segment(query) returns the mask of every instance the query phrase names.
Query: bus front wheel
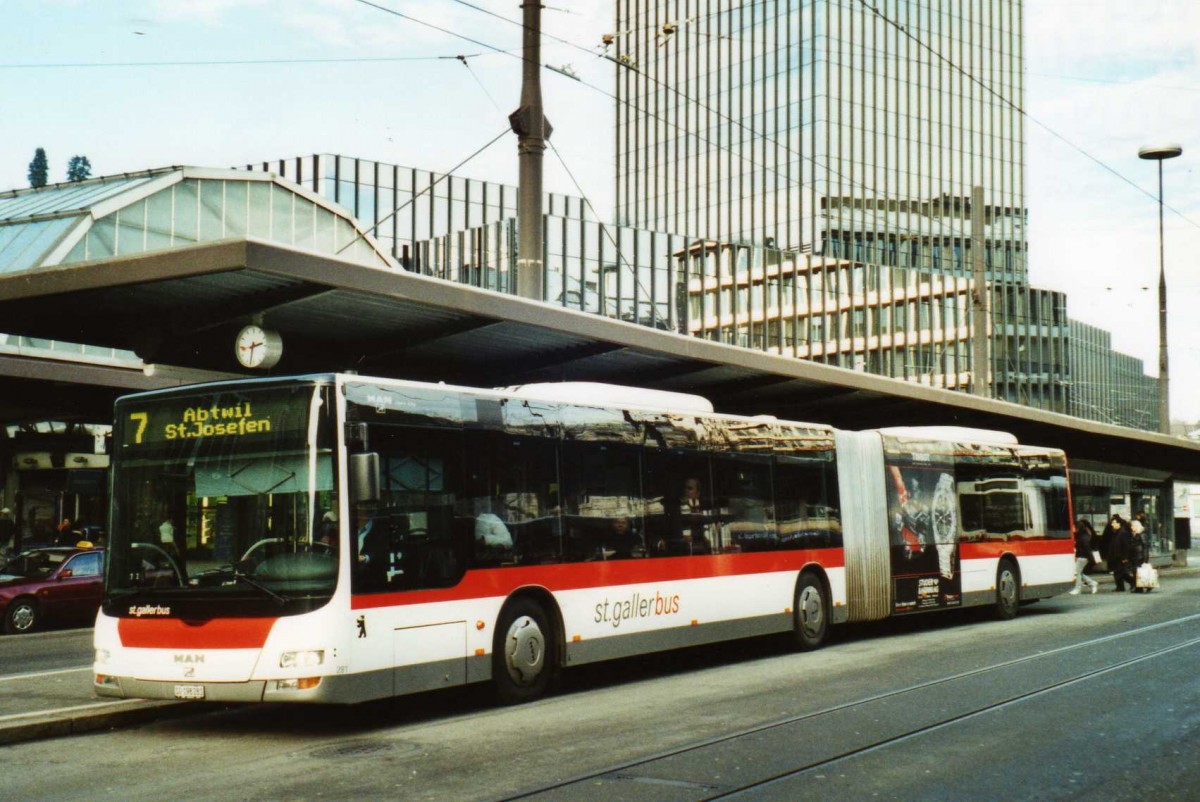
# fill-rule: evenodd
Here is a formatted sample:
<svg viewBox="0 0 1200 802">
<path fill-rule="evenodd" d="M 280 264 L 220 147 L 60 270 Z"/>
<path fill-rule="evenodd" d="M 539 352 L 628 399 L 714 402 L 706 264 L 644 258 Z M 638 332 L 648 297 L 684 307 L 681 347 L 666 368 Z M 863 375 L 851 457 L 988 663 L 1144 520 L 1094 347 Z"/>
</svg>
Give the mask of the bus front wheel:
<svg viewBox="0 0 1200 802">
<path fill-rule="evenodd" d="M 545 692 L 555 668 L 555 641 L 548 617 L 541 604 L 529 598 L 518 598 L 505 607 L 498 622 L 493 652 L 493 679 L 498 700 L 503 704 L 514 704 L 535 699 Z"/>
<path fill-rule="evenodd" d="M 814 650 L 821 646 L 827 634 L 829 617 L 827 598 L 821 581 L 812 573 L 806 572 L 801 576 L 796 590 L 794 612 L 794 629 L 797 646 L 802 650 Z"/>
<path fill-rule="evenodd" d="M 996 617 L 1001 620 L 1010 620 L 1016 617 L 1020 603 L 1020 587 L 1018 570 L 1012 560 L 1006 558 L 1001 560 L 997 570 L 995 612 Z"/>
</svg>

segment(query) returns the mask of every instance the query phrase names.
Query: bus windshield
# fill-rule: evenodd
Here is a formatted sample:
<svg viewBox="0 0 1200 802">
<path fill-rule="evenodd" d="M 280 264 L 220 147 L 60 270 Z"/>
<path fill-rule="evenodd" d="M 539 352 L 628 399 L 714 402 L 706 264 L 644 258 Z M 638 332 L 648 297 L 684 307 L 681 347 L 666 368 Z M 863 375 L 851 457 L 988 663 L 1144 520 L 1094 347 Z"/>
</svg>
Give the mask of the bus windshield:
<svg viewBox="0 0 1200 802">
<path fill-rule="evenodd" d="M 336 415 L 329 386 L 309 382 L 283 386 L 218 386 L 207 391 L 130 397 L 118 403 L 114 429 L 112 511 L 104 609 L 111 615 L 137 614 L 138 609 L 154 609 L 156 614 L 203 620 L 216 615 L 295 614 L 323 604 L 332 596 L 338 574 L 334 448 Z"/>
</svg>

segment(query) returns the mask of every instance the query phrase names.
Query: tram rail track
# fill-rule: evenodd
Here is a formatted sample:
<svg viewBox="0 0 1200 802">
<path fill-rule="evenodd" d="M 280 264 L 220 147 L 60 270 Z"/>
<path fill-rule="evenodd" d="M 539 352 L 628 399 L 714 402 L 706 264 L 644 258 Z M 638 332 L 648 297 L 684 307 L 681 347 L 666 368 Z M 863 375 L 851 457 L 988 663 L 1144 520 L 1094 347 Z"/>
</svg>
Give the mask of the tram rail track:
<svg viewBox="0 0 1200 802">
<path fill-rule="evenodd" d="M 672 776 L 670 771 L 652 772 L 647 769 L 765 735 L 784 728 L 805 725 L 928 692 L 942 690 L 951 685 L 986 678 L 999 672 L 1027 667 L 1049 659 L 1129 641 L 1200 620 L 1199 613 L 1025 655 L 814 710 L 740 728 L 735 731 L 681 745 L 633 760 L 615 764 L 564 780 L 501 797 L 505 800 L 570 798 L 572 789 L 587 789 L 586 798 L 595 798 L 597 789 L 607 787 L 631 789 L 641 785 L 646 799 L 669 788 L 673 799 L 714 800 L 748 798 L 811 772 L 828 770 L 842 763 L 1045 696 L 1200 644 L 1200 635 L 1118 659 L 1104 659 L 1103 664 L 990 700 L 928 722 L 845 748 L 744 782 L 726 783 Z"/>
</svg>

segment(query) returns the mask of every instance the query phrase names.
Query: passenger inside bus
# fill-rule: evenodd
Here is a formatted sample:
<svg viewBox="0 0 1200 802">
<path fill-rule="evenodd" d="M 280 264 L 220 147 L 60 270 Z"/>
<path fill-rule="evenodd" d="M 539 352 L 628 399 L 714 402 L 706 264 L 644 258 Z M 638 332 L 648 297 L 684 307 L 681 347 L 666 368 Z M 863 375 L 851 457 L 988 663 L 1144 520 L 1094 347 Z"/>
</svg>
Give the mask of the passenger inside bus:
<svg viewBox="0 0 1200 802">
<path fill-rule="evenodd" d="M 668 516 L 669 530 L 665 538 L 656 543 L 656 551 L 670 555 L 711 554 L 711 543 L 706 530 L 714 518 L 704 495 L 701 481 L 698 477 L 690 476 L 683 480 L 680 490 L 677 495 L 679 502 Z"/>
<path fill-rule="evenodd" d="M 475 564 L 482 566 L 496 566 L 513 560 L 513 536 L 504 521 L 497 514 L 490 512 L 480 512 L 474 519 L 474 546 Z"/>
<path fill-rule="evenodd" d="M 336 554 L 338 550 L 338 532 L 337 513 L 333 511 L 328 511 L 323 514 L 318 542 L 327 547 L 330 552 Z"/>
<path fill-rule="evenodd" d="M 390 547 L 387 523 L 383 518 L 375 517 L 367 520 L 356 534 L 357 555 L 356 564 L 356 585 L 362 590 L 379 590 L 387 587 L 390 558 Z"/>
<path fill-rule="evenodd" d="M 645 556 L 645 549 L 641 538 L 634 530 L 629 518 L 624 515 L 611 520 L 607 531 L 600 536 L 597 551 L 601 559 L 626 559 Z"/>
</svg>

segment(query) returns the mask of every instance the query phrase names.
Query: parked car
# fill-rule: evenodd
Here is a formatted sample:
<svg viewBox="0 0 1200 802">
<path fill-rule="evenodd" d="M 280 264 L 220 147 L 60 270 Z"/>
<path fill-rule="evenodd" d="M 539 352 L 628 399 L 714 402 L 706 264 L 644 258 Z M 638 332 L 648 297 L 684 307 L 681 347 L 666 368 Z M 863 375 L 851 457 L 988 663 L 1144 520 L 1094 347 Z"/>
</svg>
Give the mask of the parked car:
<svg viewBox="0 0 1200 802">
<path fill-rule="evenodd" d="M 54 624 L 88 625 L 94 621 L 102 593 L 103 548 L 44 547 L 27 549 L 0 564 L 0 610 L 4 631 L 10 634 L 26 633 Z"/>
</svg>

